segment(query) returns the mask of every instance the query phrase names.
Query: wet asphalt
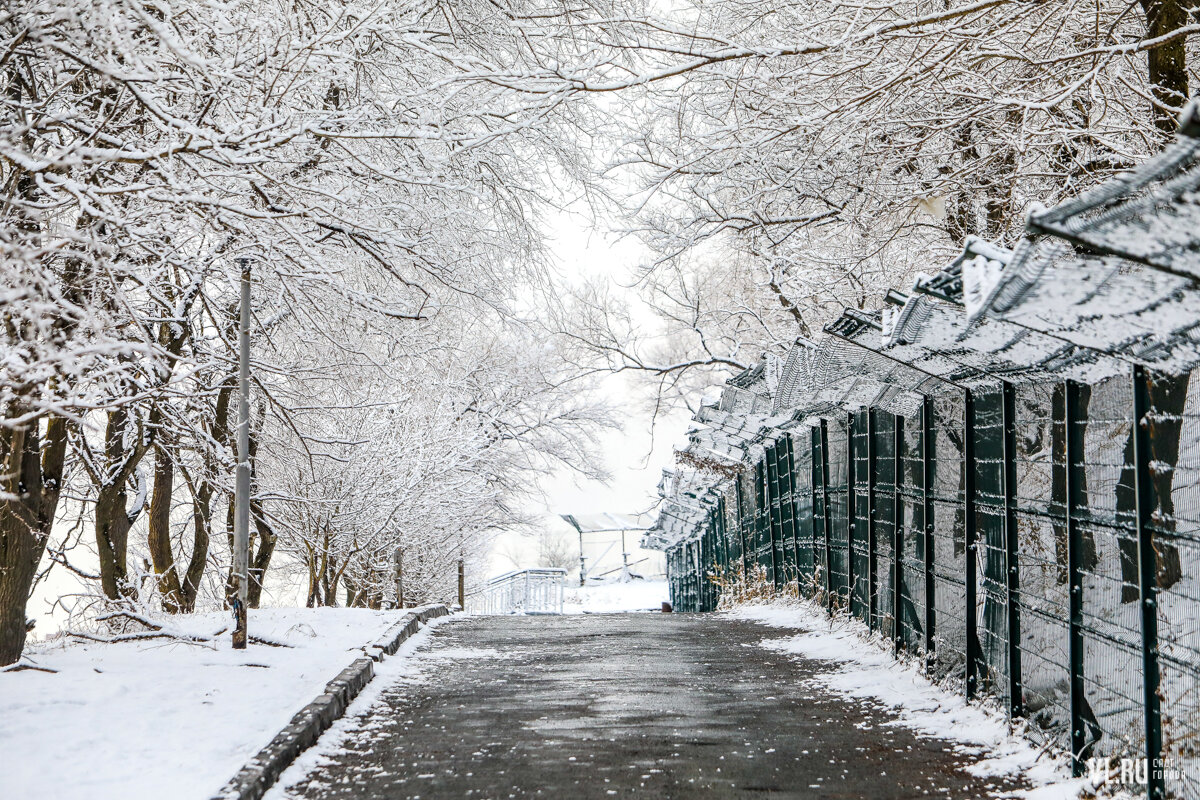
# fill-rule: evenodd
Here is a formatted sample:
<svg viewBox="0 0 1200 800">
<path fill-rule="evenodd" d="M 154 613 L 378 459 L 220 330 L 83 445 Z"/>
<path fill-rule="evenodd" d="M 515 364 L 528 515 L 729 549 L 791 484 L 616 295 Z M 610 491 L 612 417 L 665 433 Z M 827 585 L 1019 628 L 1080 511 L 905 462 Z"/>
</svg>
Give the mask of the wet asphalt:
<svg viewBox="0 0 1200 800">
<path fill-rule="evenodd" d="M 973 777 L 962 769 L 981 757 L 958 744 L 919 736 L 893 723 L 897 715 L 873 703 L 834 695 L 812 679 L 836 666 L 759 647 L 763 640 L 787 636 L 790 632 L 720 615 L 618 614 L 606 615 L 465 618 L 434 629 L 428 643 L 411 662 L 419 678 L 393 680 L 369 709 L 350 720 L 348 736 L 322 758 L 322 763 L 286 791 L 291 798 L 397 800 L 408 798 L 710 798 L 743 797 L 847 798 L 995 798 L 1020 787 L 1008 780 Z"/>
</svg>

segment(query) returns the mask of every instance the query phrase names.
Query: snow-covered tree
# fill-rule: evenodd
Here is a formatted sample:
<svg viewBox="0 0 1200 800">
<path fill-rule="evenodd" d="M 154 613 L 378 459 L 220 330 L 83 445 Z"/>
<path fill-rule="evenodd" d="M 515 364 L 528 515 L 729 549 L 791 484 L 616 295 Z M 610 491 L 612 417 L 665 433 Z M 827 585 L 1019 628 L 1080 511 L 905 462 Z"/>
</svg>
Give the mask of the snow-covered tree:
<svg viewBox="0 0 1200 800">
<path fill-rule="evenodd" d="M 186 610 L 195 603 L 198 568 L 208 560 L 215 511 L 228 489 L 232 310 L 241 257 L 252 259 L 256 287 L 256 338 L 295 337 L 296 344 L 254 348 L 262 408 L 259 448 L 273 425 L 290 426 L 301 450 L 310 436 L 279 386 L 284 377 L 331 375 L 342 357 L 363 349 L 333 337 L 359 335 L 365 326 L 400 353 L 408 334 L 455 307 L 462 314 L 515 315 L 512 287 L 538 282 L 541 264 L 533 215 L 546 163 L 570 173 L 575 145 L 561 136 L 563 100 L 523 93 L 477 74 L 476 61 L 526 51 L 531 22 L 568 47 L 563 20 L 554 15 L 515 15 L 488 4 L 420 6 L 347 2 L 286 8 L 256 0 L 170 0 L 150 6 L 130 0 L 18 0 L 0 9 L 0 60 L 5 98 L 0 125 L 0 256 L 5 328 L 0 364 L 0 446 L 4 486 L 0 501 L 0 664 L 18 658 L 25 636 L 25 601 L 59 511 L 91 521 L 103 593 L 110 599 L 138 597 L 144 590 L 128 550 L 149 502 L 149 556 L 165 609 Z M 171 527 L 178 478 L 187 486 L 193 535 L 184 537 Z M 550 415 L 522 433 L 548 442 L 574 422 Z M 59 495 L 70 478 L 77 503 L 60 510 Z"/>
<path fill-rule="evenodd" d="M 660 381 L 663 366 L 704 372 L 732 370 L 711 355 L 777 349 L 797 335 L 813 335 L 844 307 L 876 304 L 880 287 L 904 285 L 914 274 L 945 262 L 970 235 L 1012 244 L 1030 207 L 1074 196 L 1152 154 L 1174 132 L 1176 115 L 1189 93 L 1191 36 L 1199 29 L 1190 6 L 1175 2 L 937 2 L 921 0 L 872 6 L 845 0 L 796 1 L 706 0 L 654 5 L 644 16 L 624 19 L 624 37 L 612 36 L 608 20 L 583 29 L 598 45 L 606 41 L 622 55 L 545 70 L 578 92 L 603 97 L 613 117 L 610 165 L 628 186 L 629 228 L 653 248 L 650 270 L 668 275 L 644 280 L 647 302 L 667 309 L 662 315 L 664 341 L 691 345 L 664 362 L 598 337 L 597 354 Z M 721 284 L 740 272 L 743 286 L 733 292 L 727 315 L 711 315 L 701 335 L 693 314 L 677 313 L 683 286 Z M 756 296 L 755 312 L 775 315 L 783 325 L 746 325 L 736 347 L 718 347 L 746 296 Z"/>
</svg>

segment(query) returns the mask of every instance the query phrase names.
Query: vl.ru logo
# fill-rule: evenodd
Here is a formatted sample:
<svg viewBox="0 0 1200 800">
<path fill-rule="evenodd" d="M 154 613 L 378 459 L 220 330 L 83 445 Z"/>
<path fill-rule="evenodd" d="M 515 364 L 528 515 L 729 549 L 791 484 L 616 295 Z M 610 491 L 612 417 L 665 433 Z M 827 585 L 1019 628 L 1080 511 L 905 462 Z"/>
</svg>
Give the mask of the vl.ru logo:
<svg viewBox="0 0 1200 800">
<path fill-rule="evenodd" d="M 1123 757 L 1118 759 L 1106 758 L 1089 758 L 1086 762 L 1090 780 L 1094 786 L 1114 781 L 1127 785 L 1146 785 L 1150 774 L 1146 758 Z M 1157 759 L 1155 765 L 1164 779 L 1181 779 L 1179 770 L 1170 768 L 1165 759 Z"/>
</svg>

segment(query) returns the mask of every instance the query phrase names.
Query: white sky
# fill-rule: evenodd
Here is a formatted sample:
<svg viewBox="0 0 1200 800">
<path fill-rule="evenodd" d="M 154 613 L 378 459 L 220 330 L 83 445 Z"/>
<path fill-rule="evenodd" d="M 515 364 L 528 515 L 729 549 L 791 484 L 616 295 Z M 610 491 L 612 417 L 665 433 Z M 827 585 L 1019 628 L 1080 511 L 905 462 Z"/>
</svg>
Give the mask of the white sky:
<svg viewBox="0 0 1200 800">
<path fill-rule="evenodd" d="M 546 500 L 530 510 L 544 514 L 547 529 L 574 536 L 573 529 L 557 518 L 559 514 L 603 512 L 632 513 L 649 510 L 657 500 L 656 488 L 663 469 L 673 465 L 673 448 L 683 443 L 690 416 L 683 412 L 659 419 L 652 438 L 650 430 L 650 416 L 638 402 L 628 402 L 640 377 L 632 372 L 605 377 L 601 389 L 610 402 L 621 409 L 623 430 L 603 432 L 600 444 L 611 479 L 607 484 L 583 480 L 566 467 L 540 482 Z M 600 277 L 612 280 L 615 294 L 628 284 L 637 267 L 647 261 L 647 250 L 632 236 L 620 240 L 593 227 L 589 219 L 581 214 L 558 213 L 549 222 L 552 251 L 562 276 L 569 281 Z M 536 543 L 529 538 L 511 535 L 500 538 L 495 546 L 490 564 L 493 574 L 536 564 Z M 640 323 L 653 326 L 655 320 L 647 315 Z"/>
</svg>

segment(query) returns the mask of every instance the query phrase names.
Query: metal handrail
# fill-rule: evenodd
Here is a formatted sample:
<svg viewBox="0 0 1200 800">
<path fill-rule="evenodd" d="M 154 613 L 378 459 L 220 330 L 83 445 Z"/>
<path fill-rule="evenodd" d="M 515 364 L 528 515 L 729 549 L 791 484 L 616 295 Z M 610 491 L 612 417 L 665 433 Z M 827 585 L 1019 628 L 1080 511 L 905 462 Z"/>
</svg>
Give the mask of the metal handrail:
<svg viewBox="0 0 1200 800">
<path fill-rule="evenodd" d="M 474 614 L 491 615 L 541 613 L 561 614 L 563 610 L 565 580 L 567 571 L 561 568 L 534 568 L 514 571 L 495 577 L 468 599 L 467 611 Z"/>
</svg>

